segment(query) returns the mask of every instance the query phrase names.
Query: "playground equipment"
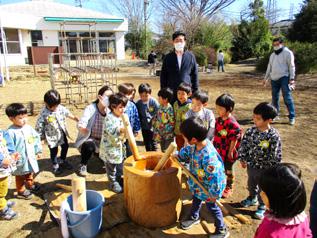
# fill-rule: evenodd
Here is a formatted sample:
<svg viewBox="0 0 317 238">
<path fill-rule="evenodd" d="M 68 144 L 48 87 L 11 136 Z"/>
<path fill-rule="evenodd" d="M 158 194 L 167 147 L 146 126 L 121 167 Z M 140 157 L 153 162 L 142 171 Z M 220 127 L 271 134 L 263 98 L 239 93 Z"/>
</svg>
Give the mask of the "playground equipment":
<svg viewBox="0 0 317 238">
<path fill-rule="evenodd" d="M 117 71 L 115 54 L 109 53 L 55 53 L 49 55 L 49 66 L 52 89 L 60 90 L 61 93 L 67 103 L 76 105 L 82 103 L 87 103 L 96 98 L 98 91 L 100 87 L 106 85 L 110 87 L 115 91 L 117 84 Z M 53 63 L 55 57 L 59 57 L 59 64 L 57 65 Z"/>
</svg>

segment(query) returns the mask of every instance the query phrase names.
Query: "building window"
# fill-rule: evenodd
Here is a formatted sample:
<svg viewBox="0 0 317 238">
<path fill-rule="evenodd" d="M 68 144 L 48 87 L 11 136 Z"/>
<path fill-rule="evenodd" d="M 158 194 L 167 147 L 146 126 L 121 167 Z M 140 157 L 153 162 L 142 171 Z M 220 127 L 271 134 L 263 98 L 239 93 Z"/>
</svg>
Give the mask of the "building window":
<svg viewBox="0 0 317 238">
<path fill-rule="evenodd" d="M 32 46 L 43 46 L 43 42 L 42 31 L 36 30 L 35 31 L 31 31 L 31 36 Z"/>
<path fill-rule="evenodd" d="M 13 29 L 6 28 L 4 31 L 6 39 L 7 47 L 8 54 L 19 54 L 21 53 L 19 37 L 19 34 L 17 29 Z M 0 31 L 0 50 L 2 54 L 3 52 L 3 42 L 2 35 L 3 35 Z"/>
<path fill-rule="evenodd" d="M 99 37 L 115 37 L 114 33 L 110 32 L 99 32 Z"/>
</svg>

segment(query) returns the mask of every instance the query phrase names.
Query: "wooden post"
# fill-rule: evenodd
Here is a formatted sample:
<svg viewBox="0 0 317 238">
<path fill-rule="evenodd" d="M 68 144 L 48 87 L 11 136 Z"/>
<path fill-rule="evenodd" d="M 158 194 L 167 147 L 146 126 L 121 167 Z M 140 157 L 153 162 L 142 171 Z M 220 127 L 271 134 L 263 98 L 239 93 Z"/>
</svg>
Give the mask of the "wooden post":
<svg viewBox="0 0 317 238">
<path fill-rule="evenodd" d="M 78 211 L 78 212 L 82 211 L 86 211 L 87 209 L 86 193 L 86 189 L 85 178 L 74 176 L 72 179 L 72 193 L 73 207 L 73 211 Z"/>
<path fill-rule="evenodd" d="M 162 169 L 165 165 L 174 151 L 177 147 L 176 143 L 174 142 L 172 142 L 167 149 L 160 160 L 159 161 L 154 169 L 154 171 L 158 171 Z"/>
<path fill-rule="evenodd" d="M 134 157 L 134 160 L 137 161 L 141 159 L 139 153 L 136 143 L 136 142 L 131 126 L 129 122 L 129 119 L 127 115 L 125 114 L 124 113 L 121 117 L 125 128 L 126 130 L 126 134 L 128 138 L 128 143 L 129 141 L 130 148 Z"/>
</svg>

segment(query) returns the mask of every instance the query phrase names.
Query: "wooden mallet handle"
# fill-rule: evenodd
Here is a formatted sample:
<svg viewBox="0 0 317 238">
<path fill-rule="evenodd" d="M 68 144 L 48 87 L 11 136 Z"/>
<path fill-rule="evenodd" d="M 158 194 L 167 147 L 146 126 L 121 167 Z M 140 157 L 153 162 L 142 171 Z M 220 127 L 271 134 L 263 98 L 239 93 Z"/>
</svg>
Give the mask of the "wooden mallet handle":
<svg viewBox="0 0 317 238">
<path fill-rule="evenodd" d="M 182 169 L 184 173 L 188 176 L 193 179 L 193 180 L 203 191 L 203 192 L 211 197 L 212 197 L 209 193 L 207 189 L 201 184 L 195 176 L 191 174 L 189 170 L 182 164 L 180 163 L 176 157 L 172 157 L 173 161 L 177 163 Z M 221 209 L 224 215 L 228 215 L 229 213 L 227 209 L 217 200 L 215 202 Z"/>
<path fill-rule="evenodd" d="M 174 142 L 172 142 L 167 149 L 160 160 L 159 161 L 155 168 L 154 167 L 154 171 L 158 171 L 162 169 L 165 165 L 174 151 L 177 147 L 176 143 Z"/>
<path fill-rule="evenodd" d="M 127 115 L 125 114 L 124 113 L 121 117 L 126 131 L 126 134 L 128 138 L 128 143 L 129 141 L 130 148 L 134 157 L 134 160 L 137 161 L 141 159 L 136 143 L 136 142 L 131 126 L 129 122 L 129 119 Z"/>
</svg>

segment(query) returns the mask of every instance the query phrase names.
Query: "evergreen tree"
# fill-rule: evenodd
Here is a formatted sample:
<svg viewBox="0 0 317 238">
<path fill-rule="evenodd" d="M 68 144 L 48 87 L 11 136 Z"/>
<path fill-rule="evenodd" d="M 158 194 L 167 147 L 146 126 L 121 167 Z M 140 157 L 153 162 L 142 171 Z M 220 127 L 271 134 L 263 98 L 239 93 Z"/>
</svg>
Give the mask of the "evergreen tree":
<svg viewBox="0 0 317 238">
<path fill-rule="evenodd" d="M 232 50 L 233 54 L 233 60 L 245 59 L 254 56 L 258 58 L 264 55 L 264 53 L 270 49 L 271 41 L 271 34 L 269 28 L 269 22 L 265 17 L 265 13 L 262 0 L 255 0 L 249 4 L 249 19 L 245 20 L 242 20 L 240 24 L 234 32 L 233 46 Z"/>
<path fill-rule="evenodd" d="M 288 37 L 291 41 L 310 42 L 310 43 L 317 42 L 317 0 L 305 0 L 301 10 L 299 14 L 297 14 L 294 22 L 292 25 L 291 29 L 289 30 Z"/>
</svg>

